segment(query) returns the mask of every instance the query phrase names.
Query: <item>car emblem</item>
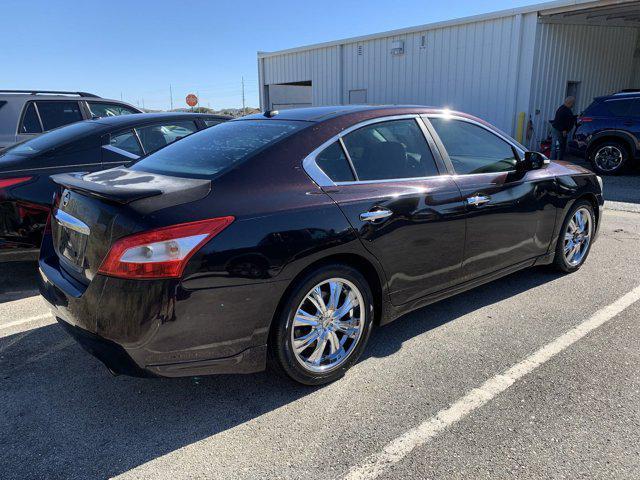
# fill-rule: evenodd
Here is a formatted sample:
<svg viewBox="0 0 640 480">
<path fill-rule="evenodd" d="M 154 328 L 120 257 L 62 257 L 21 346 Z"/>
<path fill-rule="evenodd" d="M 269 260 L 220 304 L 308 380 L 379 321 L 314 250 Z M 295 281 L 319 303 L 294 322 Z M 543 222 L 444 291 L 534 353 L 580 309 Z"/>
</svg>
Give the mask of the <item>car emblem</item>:
<svg viewBox="0 0 640 480">
<path fill-rule="evenodd" d="M 65 207 L 68 205 L 70 198 L 70 192 L 68 191 L 66 191 L 63 196 L 62 199 L 62 206 Z"/>
</svg>

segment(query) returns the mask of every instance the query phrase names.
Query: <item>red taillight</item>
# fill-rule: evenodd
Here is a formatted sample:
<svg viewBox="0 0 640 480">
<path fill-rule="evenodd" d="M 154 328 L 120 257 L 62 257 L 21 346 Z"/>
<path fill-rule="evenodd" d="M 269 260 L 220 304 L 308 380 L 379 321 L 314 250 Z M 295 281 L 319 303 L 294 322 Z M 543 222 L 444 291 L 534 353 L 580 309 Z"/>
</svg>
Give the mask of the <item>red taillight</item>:
<svg viewBox="0 0 640 480">
<path fill-rule="evenodd" d="M 0 189 L 2 189 L 14 186 L 28 181 L 32 179 L 34 177 L 18 177 L 16 178 L 0 179 Z"/>
<path fill-rule="evenodd" d="M 99 273 L 120 278 L 136 278 L 141 279 L 164 278 L 175 278 L 181 276 L 188 261 L 199 248 L 234 221 L 233 215 L 206 220 L 175 225 L 138 233 L 119 239 L 114 243 L 99 269 Z"/>
<path fill-rule="evenodd" d="M 592 117 L 579 117 L 578 119 L 578 123 L 586 123 L 594 121 Z"/>
</svg>

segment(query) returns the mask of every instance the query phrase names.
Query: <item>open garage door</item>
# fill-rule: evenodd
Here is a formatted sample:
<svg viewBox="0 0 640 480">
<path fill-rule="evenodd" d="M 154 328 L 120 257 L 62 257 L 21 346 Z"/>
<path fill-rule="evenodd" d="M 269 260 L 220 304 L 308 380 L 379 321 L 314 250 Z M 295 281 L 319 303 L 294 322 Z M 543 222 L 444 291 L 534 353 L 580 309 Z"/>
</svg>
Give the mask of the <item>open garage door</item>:
<svg viewBox="0 0 640 480">
<path fill-rule="evenodd" d="M 268 86 L 268 102 L 270 109 L 277 110 L 282 110 L 296 108 L 308 107 L 312 105 L 312 88 L 311 81 L 307 82 L 299 82 L 287 84 L 273 84 Z"/>
<path fill-rule="evenodd" d="M 530 147 L 537 148 L 541 140 L 546 139 L 550 131 L 549 122 L 565 97 L 570 95 L 576 97 L 575 115 L 588 108 L 595 97 L 609 95 L 626 89 L 639 88 L 640 52 L 640 0 L 616 1 L 581 2 L 541 11 L 537 30 L 529 110 L 534 134 L 525 141 Z"/>
</svg>

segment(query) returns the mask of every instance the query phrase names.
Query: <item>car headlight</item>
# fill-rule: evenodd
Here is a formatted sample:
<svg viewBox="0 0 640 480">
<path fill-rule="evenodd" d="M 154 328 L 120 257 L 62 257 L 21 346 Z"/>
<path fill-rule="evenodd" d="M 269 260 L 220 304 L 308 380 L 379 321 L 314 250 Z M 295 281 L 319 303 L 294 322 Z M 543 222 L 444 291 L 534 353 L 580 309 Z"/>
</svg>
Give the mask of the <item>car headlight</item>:
<svg viewBox="0 0 640 480">
<path fill-rule="evenodd" d="M 601 177 L 600 176 L 596 176 L 597 180 L 600 186 L 601 192 L 602 194 L 603 192 L 603 181 Z"/>
</svg>

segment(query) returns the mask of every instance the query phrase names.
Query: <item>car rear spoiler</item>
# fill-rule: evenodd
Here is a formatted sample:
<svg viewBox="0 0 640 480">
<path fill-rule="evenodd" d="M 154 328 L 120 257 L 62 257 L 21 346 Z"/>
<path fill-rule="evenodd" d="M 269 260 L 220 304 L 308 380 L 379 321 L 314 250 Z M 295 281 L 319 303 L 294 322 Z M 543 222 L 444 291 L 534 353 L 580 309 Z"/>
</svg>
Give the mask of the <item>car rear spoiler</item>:
<svg viewBox="0 0 640 480">
<path fill-rule="evenodd" d="M 53 182 L 65 188 L 94 197 L 116 203 L 125 204 L 138 200 L 163 194 L 162 190 L 151 188 L 136 188 L 110 185 L 84 180 L 82 177 L 71 174 L 57 174 L 50 177 Z"/>
<path fill-rule="evenodd" d="M 88 174 L 58 174 L 51 176 L 53 182 L 65 188 L 106 201 L 119 204 L 129 204 L 137 201 L 144 210 L 152 209 L 152 210 L 197 200 L 207 195 L 211 189 L 211 182 L 207 179 L 199 179 L 176 177 L 147 172 L 130 170 L 122 167 Z M 159 197 L 150 202 L 139 202 L 152 197 Z"/>
</svg>

